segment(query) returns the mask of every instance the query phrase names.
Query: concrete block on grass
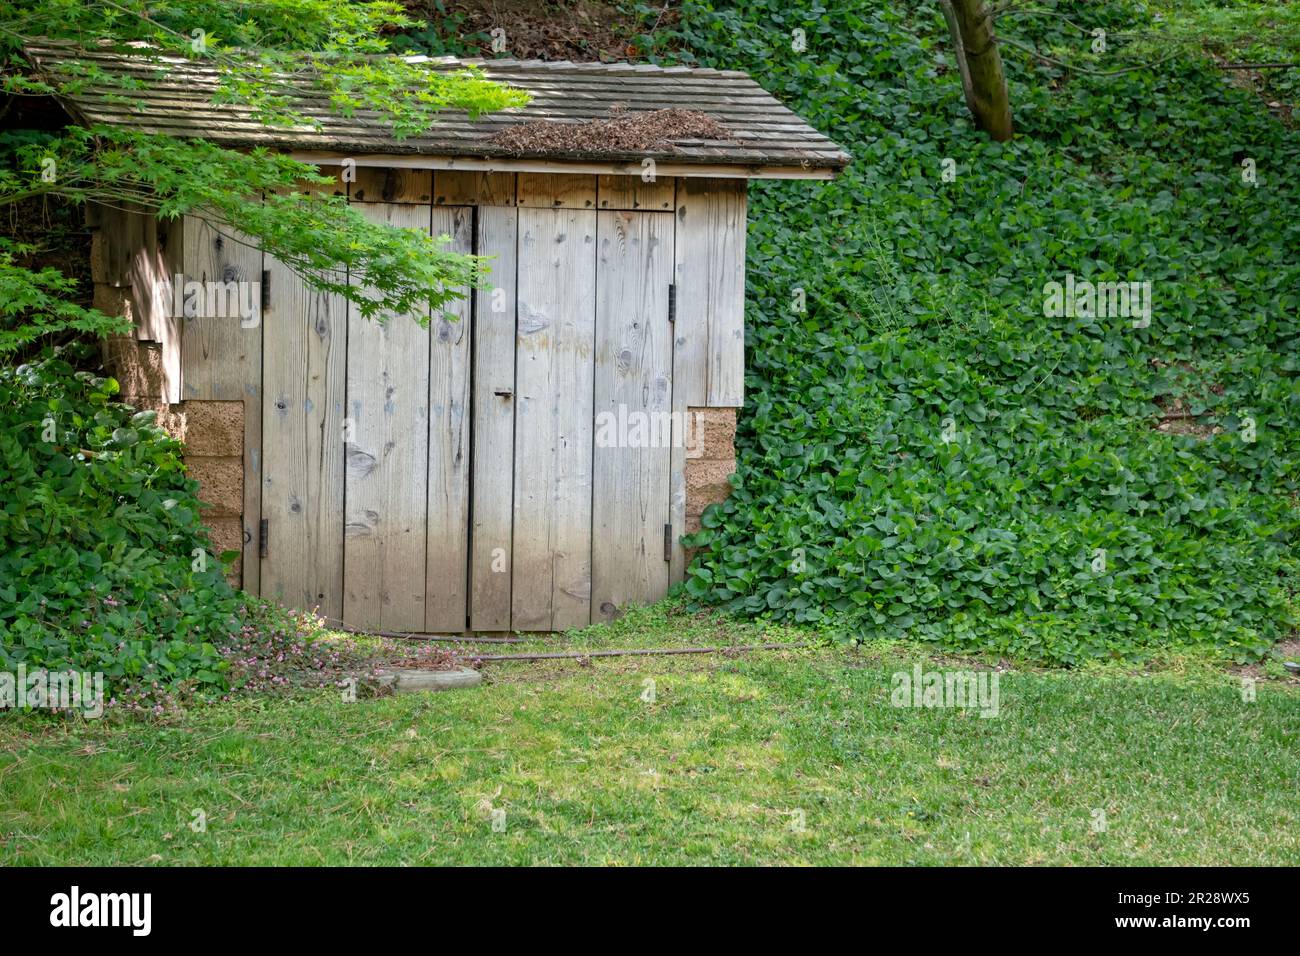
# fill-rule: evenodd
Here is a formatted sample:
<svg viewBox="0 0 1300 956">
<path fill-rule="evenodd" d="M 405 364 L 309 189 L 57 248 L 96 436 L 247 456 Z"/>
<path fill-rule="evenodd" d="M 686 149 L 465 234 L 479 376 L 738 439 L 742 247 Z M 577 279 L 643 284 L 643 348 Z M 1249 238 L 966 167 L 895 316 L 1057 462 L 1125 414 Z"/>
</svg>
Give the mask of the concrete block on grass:
<svg viewBox="0 0 1300 956">
<path fill-rule="evenodd" d="M 372 681 L 378 691 L 384 694 L 392 693 L 397 694 L 432 692 L 475 686 L 481 683 L 482 678 L 479 671 L 469 668 L 458 668 L 450 670 L 437 671 L 418 669 L 397 669 L 376 676 Z"/>
</svg>

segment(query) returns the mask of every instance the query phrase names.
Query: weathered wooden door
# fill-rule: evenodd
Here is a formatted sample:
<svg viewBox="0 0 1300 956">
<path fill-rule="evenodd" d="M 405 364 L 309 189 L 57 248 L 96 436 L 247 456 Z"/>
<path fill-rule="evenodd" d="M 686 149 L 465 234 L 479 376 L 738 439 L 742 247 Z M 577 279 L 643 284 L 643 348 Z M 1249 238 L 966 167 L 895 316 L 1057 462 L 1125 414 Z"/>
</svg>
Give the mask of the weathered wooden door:
<svg viewBox="0 0 1300 956">
<path fill-rule="evenodd" d="M 512 627 L 524 630 L 558 630 L 590 622 L 591 582 L 593 393 L 594 375 L 597 212 L 591 209 L 519 209 L 517 304 Z"/>
<path fill-rule="evenodd" d="M 345 385 L 348 330 L 346 299 L 311 289 L 286 266 L 269 256 L 265 258 L 270 292 L 263 316 L 263 458 L 261 470 L 261 515 L 266 527 L 266 553 L 260 564 L 262 595 L 296 608 L 318 608 L 322 615 L 340 621 L 343 616 Z"/>
<path fill-rule="evenodd" d="M 322 614 L 355 627 L 416 632 L 465 630 L 469 507 L 469 440 L 471 311 L 467 298 L 448 307 L 455 320 L 436 316 L 426 329 L 411 316 L 393 316 L 382 322 L 365 319 L 343 299 L 310 291 L 300 278 L 268 257 L 272 293 L 266 314 L 264 386 L 270 396 L 264 407 L 263 515 L 267 526 L 267 546 L 261 574 L 265 594 L 293 607 L 319 607 Z M 420 204 L 364 203 L 356 207 L 373 220 L 451 237 L 455 251 L 470 252 L 473 211 L 468 207 L 432 207 Z"/>
<path fill-rule="evenodd" d="M 670 569 L 665 540 L 670 517 L 672 417 L 672 334 L 668 297 L 673 274 L 674 223 L 672 213 L 526 208 L 495 213 L 479 233 L 481 251 L 504 249 L 497 236 L 517 221 L 517 242 L 497 268 L 514 264 L 513 317 L 479 310 L 475 398 L 476 415 L 475 466 L 473 561 L 474 629 L 560 630 L 614 617 L 630 603 L 658 600 L 667 591 Z"/>
<path fill-rule="evenodd" d="M 669 299 L 674 267 L 673 213 L 522 206 L 460 207 L 371 202 L 357 205 L 371 219 L 452 236 L 454 250 L 492 256 L 490 282 L 455 306 L 456 322 L 437 317 L 425 329 L 409 315 L 367 321 L 341 299 L 312 292 L 285 267 L 272 263 L 265 335 L 262 507 L 270 535 L 261 568 L 262 593 L 293 606 L 310 607 L 354 627 L 399 631 L 558 630 L 613 617 L 631 603 L 657 600 L 668 589 L 673 441 L 681 439 L 672 401 L 673 339 Z"/>
</svg>

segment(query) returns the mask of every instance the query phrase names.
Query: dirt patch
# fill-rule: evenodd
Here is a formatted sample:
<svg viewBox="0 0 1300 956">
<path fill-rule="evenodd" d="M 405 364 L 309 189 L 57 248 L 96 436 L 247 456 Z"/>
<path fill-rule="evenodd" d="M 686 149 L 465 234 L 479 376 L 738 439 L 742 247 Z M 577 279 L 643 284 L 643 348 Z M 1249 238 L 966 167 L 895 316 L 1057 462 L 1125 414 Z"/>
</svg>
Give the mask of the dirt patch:
<svg viewBox="0 0 1300 956">
<path fill-rule="evenodd" d="M 586 154 L 591 155 L 672 150 L 676 142 L 684 140 L 730 141 L 730 131 L 709 115 L 698 111 L 682 109 L 663 109 L 650 112 L 612 111 L 609 119 L 577 123 L 538 121 L 512 126 L 497 133 L 489 142 L 515 155 L 559 155 Z"/>
<path fill-rule="evenodd" d="M 1292 637 L 1275 645 L 1274 649 L 1279 656 L 1285 660 L 1290 661 L 1300 662 L 1300 637 Z"/>
<path fill-rule="evenodd" d="M 439 32 L 476 46 L 487 59 L 500 55 L 492 50 L 493 30 L 505 31 L 498 35 L 505 43 L 504 55 L 521 60 L 535 59 L 551 61 L 602 62 L 633 60 L 644 54 L 637 40 L 641 33 L 676 22 L 678 11 L 665 5 L 642 24 L 638 15 L 621 11 L 616 4 L 589 0 L 413 0 L 404 0 L 404 6 L 414 18 L 431 22 Z"/>
<path fill-rule="evenodd" d="M 1155 430 L 1167 434 L 1189 435 L 1202 440 L 1208 439 L 1224 431 L 1221 427 L 1201 421 L 1212 412 L 1194 413 L 1187 398 L 1170 395 L 1156 397 L 1155 402 L 1161 413 L 1155 424 Z M 1150 359 L 1150 366 L 1158 371 L 1166 368 L 1175 367 L 1183 372 L 1188 384 L 1202 401 L 1212 401 L 1211 396 L 1222 396 L 1225 390 L 1221 384 L 1212 381 L 1208 383 L 1201 381 L 1205 376 L 1190 364 L 1183 362 L 1170 363 L 1157 359 Z"/>
<path fill-rule="evenodd" d="M 382 657 L 382 667 L 387 670 L 401 669 L 439 671 L 452 670 L 462 666 L 457 659 L 456 652 L 449 648 L 430 643 L 417 646 L 414 650 L 402 646 L 402 642 L 398 642 L 391 653 Z"/>
<path fill-rule="evenodd" d="M 1300 662 L 1300 637 L 1292 637 L 1275 644 L 1272 650 L 1273 656 L 1284 662 Z M 1253 663 L 1229 668 L 1230 671 L 1242 677 L 1247 677 L 1259 680 L 1269 680 L 1262 663 Z M 1300 673 L 1291 672 L 1284 681 L 1290 683 L 1300 683 Z"/>
<path fill-rule="evenodd" d="M 1255 95 L 1283 125 L 1290 129 L 1297 128 L 1296 104 L 1283 102 L 1273 91 L 1272 70 L 1224 69 L 1229 84 L 1237 88 L 1245 90 Z M 1233 58 L 1212 54 L 1215 60 L 1221 67 L 1225 64 L 1231 62 Z"/>
<path fill-rule="evenodd" d="M 1220 427 L 1201 423 L 1194 414 L 1178 409 L 1161 416 L 1154 428 L 1161 433 L 1170 434 L 1190 435 L 1198 439 L 1206 440 L 1223 431 Z"/>
</svg>

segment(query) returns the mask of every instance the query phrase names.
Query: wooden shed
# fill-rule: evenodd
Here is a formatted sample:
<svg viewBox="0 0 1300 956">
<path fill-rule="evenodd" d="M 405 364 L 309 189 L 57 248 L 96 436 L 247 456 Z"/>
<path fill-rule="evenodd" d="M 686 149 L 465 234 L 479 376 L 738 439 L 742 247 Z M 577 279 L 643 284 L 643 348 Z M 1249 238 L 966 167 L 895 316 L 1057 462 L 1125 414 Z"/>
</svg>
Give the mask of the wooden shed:
<svg viewBox="0 0 1300 956">
<path fill-rule="evenodd" d="M 131 105 L 93 85 L 62 100 L 73 120 L 197 137 L 235 148 L 269 147 L 339 172 L 336 188 L 373 219 L 450 236 L 455 249 L 494 257 L 489 284 L 456 304 L 458 320 L 368 322 L 217 223 L 193 216 L 172 223 L 120 210 L 99 210 L 93 260 L 97 306 L 134 317 L 136 337 L 112 343 L 109 355 L 129 401 L 159 410 L 184 441 L 218 546 L 243 552 L 235 572 L 243 589 L 358 627 L 410 632 L 550 631 L 611 619 L 629 604 L 659 600 L 686 569 L 680 537 L 697 527 L 700 511 L 729 490 L 736 411 L 743 403 L 746 187 L 751 178 L 826 179 L 838 173 L 849 157 L 740 72 L 618 64 L 474 61 L 487 75 L 532 93 L 530 105 L 478 119 L 447 112 L 426 135 L 397 141 L 370 116 L 334 117 L 304 88 L 301 108 L 318 122 L 288 129 L 263 127 L 241 106 L 212 103 L 218 73 L 190 60 L 154 61 L 106 52 L 45 48 L 29 51 L 39 69 L 69 76 L 79 61 L 141 81 Z M 493 139 L 506 126 L 539 121 L 579 124 L 665 108 L 696 110 L 717 120 L 726 136 L 627 152 L 505 148 Z M 260 290 L 252 318 L 185 317 L 177 277 L 191 283 L 258 281 Z M 462 61 L 427 60 L 430 69 L 456 69 Z"/>
</svg>

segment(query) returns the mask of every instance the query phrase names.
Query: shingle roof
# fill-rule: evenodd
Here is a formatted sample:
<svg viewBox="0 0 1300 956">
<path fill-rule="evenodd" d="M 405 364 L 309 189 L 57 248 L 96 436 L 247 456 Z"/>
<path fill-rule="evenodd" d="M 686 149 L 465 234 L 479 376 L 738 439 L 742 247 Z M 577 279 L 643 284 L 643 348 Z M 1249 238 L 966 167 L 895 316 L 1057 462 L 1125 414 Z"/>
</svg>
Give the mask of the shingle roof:
<svg viewBox="0 0 1300 956">
<path fill-rule="evenodd" d="M 37 70 L 62 80 L 76 76 L 79 62 L 140 82 L 124 98 L 120 86 L 87 85 L 59 97 L 79 123 L 129 126 L 137 130 L 200 138 L 231 147 L 263 146 L 300 153 L 376 154 L 500 160 L 503 169 L 513 160 L 544 160 L 552 162 L 640 163 L 645 157 L 682 166 L 723 166 L 772 175 L 829 177 L 848 163 L 850 156 L 780 103 L 743 72 L 647 65 L 500 60 L 416 59 L 435 70 L 448 71 L 473 63 L 489 77 L 527 91 L 533 96 L 529 105 L 471 119 L 462 111 L 440 113 L 434 128 L 418 136 L 396 140 L 377 113 L 359 111 L 347 118 L 330 111 L 324 94 L 293 77 L 295 108 L 320 126 L 268 127 L 258 122 L 247 105 L 212 102 L 221 74 L 216 66 L 176 57 L 144 56 L 50 45 L 29 47 L 27 52 Z M 695 109 L 716 119 L 731 132 L 730 140 L 681 140 L 666 148 L 628 153 L 510 153 L 490 139 L 505 126 L 538 121 L 577 123 L 609 118 L 612 110 L 647 111 L 665 108 Z"/>
</svg>

